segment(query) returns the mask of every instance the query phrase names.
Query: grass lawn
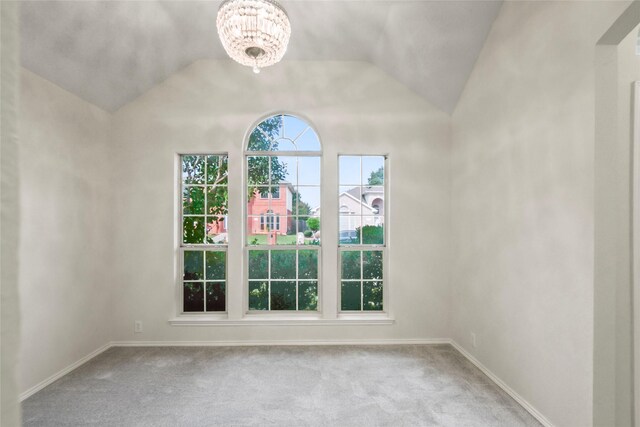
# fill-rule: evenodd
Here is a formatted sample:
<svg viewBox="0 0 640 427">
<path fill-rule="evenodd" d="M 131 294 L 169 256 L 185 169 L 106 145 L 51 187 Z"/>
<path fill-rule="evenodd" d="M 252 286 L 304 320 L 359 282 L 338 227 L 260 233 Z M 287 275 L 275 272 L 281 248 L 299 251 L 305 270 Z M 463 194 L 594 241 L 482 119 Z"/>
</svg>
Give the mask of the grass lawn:
<svg viewBox="0 0 640 427">
<path fill-rule="evenodd" d="M 297 235 L 277 235 L 277 244 L 288 245 L 296 245 L 297 239 Z M 263 234 L 259 234 L 257 235 L 250 235 L 248 238 L 248 243 L 251 244 L 263 245 L 267 245 L 267 235 Z M 305 244 L 307 245 L 311 243 L 311 239 L 305 239 Z"/>
</svg>

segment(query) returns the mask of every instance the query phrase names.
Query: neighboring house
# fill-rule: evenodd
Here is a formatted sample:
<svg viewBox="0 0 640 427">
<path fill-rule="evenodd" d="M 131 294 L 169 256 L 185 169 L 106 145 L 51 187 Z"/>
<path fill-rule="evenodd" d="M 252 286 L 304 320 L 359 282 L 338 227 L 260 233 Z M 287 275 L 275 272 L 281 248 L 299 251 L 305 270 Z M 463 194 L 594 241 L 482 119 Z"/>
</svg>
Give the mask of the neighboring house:
<svg viewBox="0 0 640 427">
<path fill-rule="evenodd" d="M 256 191 L 249 201 L 247 206 L 248 220 L 247 229 L 249 234 L 266 234 L 270 231 L 274 231 L 278 234 L 283 235 L 289 234 L 294 232 L 295 224 L 293 216 L 293 194 L 294 190 L 293 185 L 287 182 L 282 182 L 273 194 L 267 193 L 262 194 Z"/>
<path fill-rule="evenodd" d="M 380 225 L 384 224 L 384 190 L 383 186 L 377 186 L 354 187 L 347 191 L 340 193 L 339 198 L 340 230 L 355 230 L 363 225 Z M 312 210 L 312 216 L 320 216 L 320 208 L 318 207 Z"/>
</svg>

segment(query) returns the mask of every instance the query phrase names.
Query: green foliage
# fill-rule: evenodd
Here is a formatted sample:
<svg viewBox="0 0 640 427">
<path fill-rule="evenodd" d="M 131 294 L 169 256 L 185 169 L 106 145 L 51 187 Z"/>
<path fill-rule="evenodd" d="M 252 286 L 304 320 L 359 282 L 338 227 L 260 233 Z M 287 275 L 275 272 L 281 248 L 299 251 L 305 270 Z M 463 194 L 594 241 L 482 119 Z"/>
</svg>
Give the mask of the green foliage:
<svg viewBox="0 0 640 427">
<path fill-rule="evenodd" d="M 368 179 L 368 185 L 383 185 L 384 179 L 384 169 L 382 165 L 378 170 L 371 172 L 371 173 Z"/>
<path fill-rule="evenodd" d="M 269 310 L 268 301 L 268 287 L 267 282 L 249 282 L 249 310 Z"/>
<path fill-rule="evenodd" d="M 296 250 L 275 250 L 271 252 L 271 279 L 296 279 Z"/>
<path fill-rule="evenodd" d="M 383 260 L 382 251 L 362 251 L 363 261 L 363 279 L 383 279 Z"/>
<path fill-rule="evenodd" d="M 311 217 L 307 219 L 306 223 L 308 228 L 314 232 L 318 231 L 320 228 L 320 218 L 316 217 Z"/>
<path fill-rule="evenodd" d="M 362 242 L 364 244 L 384 244 L 384 229 L 382 225 L 376 226 L 367 225 L 361 228 Z M 360 235 L 360 228 L 357 227 L 358 235 Z"/>
<path fill-rule="evenodd" d="M 194 244 L 203 243 L 205 234 L 205 230 L 204 217 L 185 217 L 183 221 L 183 243 L 192 243 Z"/>
<path fill-rule="evenodd" d="M 298 253 L 298 279 L 318 279 L 318 252 L 314 250 L 300 250 Z"/>
<path fill-rule="evenodd" d="M 213 311 L 226 311 L 225 284 L 223 283 L 207 283 L 206 288 L 206 307 L 208 312 Z"/>
<path fill-rule="evenodd" d="M 189 282 L 184 283 L 184 287 L 183 312 L 191 312 L 204 311 L 204 290 L 202 282 Z"/>
<path fill-rule="evenodd" d="M 306 238 L 308 238 L 312 237 L 313 233 L 311 230 L 305 230 L 304 233 L 303 233 Z"/>
<path fill-rule="evenodd" d="M 251 199 L 260 186 L 277 185 L 286 177 L 286 164 L 279 161 L 277 157 L 265 156 L 253 156 L 248 158 L 248 175 L 247 179 L 248 189 L 248 198 Z M 282 127 L 282 116 L 277 116 L 264 120 L 250 135 L 248 147 L 249 151 L 277 151 L 277 147 L 278 143 L 275 139 L 280 135 L 280 131 Z"/>
<path fill-rule="evenodd" d="M 364 282 L 363 287 L 363 310 L 368 311 L 379 311 L 383 309 L 383 287 L 381 282 Z"/>
<path fill-rule="evenodd" d="M 262 279 L 268 279 L 268 251 L 264 250 L 250 250 L 249 253 L 249 280 Z"/>
<path fill-rule="evenodd" d="M 222 251 L 206 251 L 206 280 L 225 280 L 226 276 L 226 252 Z"/>
<path fill-rule="evenodd" d="M 299 297 L 298 308 L 300 310 L 317 310 L 317 303 L 318 299 L 317 290 L 317 282 L 300 282 L 298 292 Z"/>
<path fill-rule="evenodd" d="M 212 224 L 223 220 L 228 212 L 228 191 L 227 184 L 228 160 L 227 156 L 184 155 L 182 159 L 181 167 L 184 186 L 182 192 L 183 215 L 200 215 L 196 217 L 185 217 L 183 225 L 183 243 L 205 243 L 206 223 Z"/>
<path fill-rule="evenodd" d="M 343 280 L 352 279 L 361 279 L 361 251 L 341 251 L 341 276 Z"/>
<path fill-rule="evenodd" d="M 341 310 L 347 311 L 354 310 L 361 310 L 361 301 L 360 282 L 344 282 L 343 280 L 341 287 Z"/>
<path fill-rule="evenodd" d="M 271 281 L 271 310 L 296 310 L 296 281 Z"/>
<path fill-rule="evenodd" d="M 295 210 L 294 215 L 303 216 L 307 216 L 311 214 L 311 209 L 310 205 L 303 201 L 302 202 L 301 196 L 298 191 L 294 191 L 292 197 L 294 209 Z"/>
<path fill-rule="evenodd" d="M 184 251 L 183 260 L 184 270 L 184 274 L 183 276 L 184 280 L 204 280 L 204 257 L 202 251 Z"/>
</svg>

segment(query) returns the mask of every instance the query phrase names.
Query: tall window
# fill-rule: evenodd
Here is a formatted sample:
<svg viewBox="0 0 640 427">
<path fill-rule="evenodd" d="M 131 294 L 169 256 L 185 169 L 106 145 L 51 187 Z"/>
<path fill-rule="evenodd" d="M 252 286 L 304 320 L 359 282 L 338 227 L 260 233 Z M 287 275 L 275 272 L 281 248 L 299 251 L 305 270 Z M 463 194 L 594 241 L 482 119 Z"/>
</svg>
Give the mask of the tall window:
<svg viewBox="0 0 640 427">
<path fill-rule="evenodd" d="M 186 313 L 201 312 L 226 312 L 226 269 L 227 230 L 226 225 L 228 192 L 227 181 L 228 158 L 226 154 L 218 155 L 206 155 L 180 155 L 181 175 L 181 242 L 182 298 L 183 304 L 182 311 Z"/>
<path fill-rule="evenodd" d="M 383 295 L 384 287 L 383 269 L 386 244 L 385 221 L 386 204 L 385 195 L 385 156 L 339 156 L 339 243 L 340 265 L 340 311 L 382 311 L 384 307 Z"/>
<path fill-rule="evenodd" d="M 273 116 L 264 120 L 253 129 L 247 142 L 246 159 L 246 172 L 247 204 L 245 220 L 247 239 L 245 243 L 248 261 L 248 311 L 270 310 L 313 311 L 318 310 L 318 283 L 320 236 L 320 187 L 321 145 L 316 133 L 305 121 L 287 114 Z"/>
</svg>

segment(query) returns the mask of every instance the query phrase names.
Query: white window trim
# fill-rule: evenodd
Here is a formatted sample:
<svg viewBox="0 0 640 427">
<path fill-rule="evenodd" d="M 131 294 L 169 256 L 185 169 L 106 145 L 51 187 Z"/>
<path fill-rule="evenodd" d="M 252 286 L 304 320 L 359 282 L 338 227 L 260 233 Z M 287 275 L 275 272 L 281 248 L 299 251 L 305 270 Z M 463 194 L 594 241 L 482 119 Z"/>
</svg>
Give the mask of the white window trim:
<svg viewBox="0 0 640 427">
<path fill-rule="evenodd" d="M 176 307 L 175 315 L 167 321 L 170 326 L 189 327 L 202 326 L 206 327 L 279 326 L 366 326 L 381 327 L 395 324 L 395 319 L 390 309 L 389 286 L 390 268 L 386 252 L 384 258 L 384 311 L 368 312 L 340 312 L 340 289 L 339 274 L 333 274 L 330 263 L 319 260 L 318 312 L 287 312 L 247 313 L 248 293 L 246 230 L 246 154 L 246 142 L 253 128 L 263 120 L 277 114 L 288 114 L 299 117 L 316 129 L 311 120 L 298 113 L 282 111 L 264 115 L 249 128 L 245 137 L 245 146 L 232 153 L 208 153 L 204 150 L 183 150 L 176 154 L 174 167 L 177 174 L 174 191 L 176 203 L 174 214 L 175 233 L 174 240 Z M 182 232 L 181 169 L 180 156 L 191 154 L 228 155 L 228 189 L 239 189 L 242 197 L 230 197 L 228 209 L 232 216 L 241 215 L 240 220 L 233 219 L 227 227 L 230 236 L 227 247 L 226 312 L 182 313 L 182 285 L 181 254 Z M 388 154 L 374 153 L 338 153 L 334 152 L 330 159 L 321 154 L 321 212 L 331 208 L 331 197 L 335 198 L 336 218 L 340 215 L 336 196 L 339 192 L 338 169 L 338 155 L 384 155 L 387 159 L 385 170 L 389 169 Z M 329 238 L 325 220 L 323 244 L 318 251 L 321 258 L 327 252 L 334 259 L 333 250 L 339 258 L 338 237 L 339 224 L 335 223 Z M 387 207 L 390 196 L 388 191 L 390 180 L 385 176 L 385 241 L 387 251 L 390 246 L 389 233 L 391 224 Z M 296 152 L 316 155 L 321 152 Z M 241 260 L 229 258 L 241 256 Z M 327 248 L 327 240 L 332 244 Z"/>
<path fill-rule="evenodd" d="M 229 304 L 228 292 L 229 286 L 228 240 L 226 245 L 214 244 L 185 244 L 183 241 L 183 224 L 184 218 L 183 211 L 182 190 L 183 186 L 182 177 L 182 156 L 196 155 L 207 156 L 226 156 L 229 163 L 229 154 L 225 152 L 188 151 L 176 153 L 174 166 L 176 173 L 176 187 L 175 192 L 177 196 L 176 200 L 175 225 L 176 233 L 175 237 L 176 245 L 175 258 L 176 272 L 175 276 L 176 290 L 176 313 L 179 318 L 184 316 L 188 317 L 217 318 L 224 319 L 228 318 Z M 183 278 L 184 272 L 184 258 L 183 254 L 185 250 L 218 251 L 225 252 L 225 311 L 211 312 L 184 312 L 184 282 Z M 202 278 L 205 294 L 205 301 L 204 306 L 206 311 L 206 278 Z M 224 224 L 228 227 L 226 216 Z M 229 179 L 227 175 L 227 187 L 228 189 Z"/>
<path fill-rule="evenodd" d="M 383 217 L 385 221 L 383 231 L 383 245 L 366 245 L 361 243 L 357 245 L 341 245 L 338 240 L 337 261 L 337 306 L 338 316 L 362 315 L 369 316 L 381 315 L 391 319 L 390 311 L 389 284 L 389 274 L 390 264 L 388 260 L 389 236 L 389 203 L 390 195 L 388 190 L 389 186 L 389 154 L 371 153 L 364 154 L 344 153 L 338 153 L 337 159 L 338 175 L 338 189 L 337 194 L 340 194 L 340 188 L 341 186 L 339 174 L 340 157 L 345 156 L 361 157 L 366 156 L 375 156 L 384 157 L 384 178 L 383 187 L 385 200 L 384 201 Z M 369 311 L 361 309 L 360 311 L 342 311 L 341 296 L 342 283 L 341 272 L 341 253 L 344 251 L 383 251 L 383 310 L 379 311 Z M 338 209 L 337 215 L 338 235 L 340 226 L 340 213 Z M 361 277 L 360 281 L 362 287 L 364 279 Z M 364 185 L 361 181 L 360 186 Z"/>
</svg>

